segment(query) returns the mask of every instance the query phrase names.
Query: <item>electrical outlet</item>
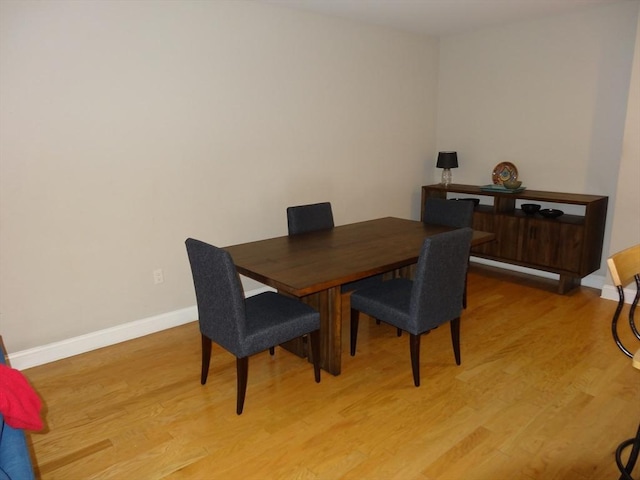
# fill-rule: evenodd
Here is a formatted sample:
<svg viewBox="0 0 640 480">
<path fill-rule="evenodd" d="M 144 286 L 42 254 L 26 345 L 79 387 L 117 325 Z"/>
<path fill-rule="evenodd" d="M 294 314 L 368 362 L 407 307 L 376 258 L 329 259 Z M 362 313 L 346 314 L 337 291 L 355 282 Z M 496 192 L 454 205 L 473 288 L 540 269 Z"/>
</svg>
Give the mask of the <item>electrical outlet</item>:
<svg viewBox="0 0 640 480">
<path fill-rule="evenodd" d="M 153 276 L 154 284 L 160 284 L 164 282 L 163 270 L 161 269 L 157 269 L 153 271 Z"/>
</svg>

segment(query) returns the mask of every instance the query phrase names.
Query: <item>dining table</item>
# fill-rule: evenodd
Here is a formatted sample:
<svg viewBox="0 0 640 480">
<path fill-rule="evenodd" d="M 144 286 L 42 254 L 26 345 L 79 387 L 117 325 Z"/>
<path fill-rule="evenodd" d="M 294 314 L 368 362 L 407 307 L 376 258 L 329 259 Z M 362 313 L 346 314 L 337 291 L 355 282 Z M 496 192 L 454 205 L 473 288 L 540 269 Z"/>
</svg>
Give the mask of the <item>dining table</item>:
<svg viewBox="0 0 640 480">
<path fill-rule="evenodd" d="M 239 273 L 275 289 L 282 294 L 295 297 L 319 311 L 321 320 L 320 332 L 321 340 L 321 367 L 333 375 L 341 374 L 342 346 L 342 306 L 341 285 L 384 273 L 383 277 L 408 276 L 412 265 L 416 264 L 425 238 L 455 229 L 450 227 L 395 217 L 387 217 L 337 226 L 330 229 L 295 235 L 277 237 L 224 247 L 231 256 Z M 495 234 L 474 229 L 471 244 L 475 246 L 494 240 Z M 286 348 L 301 356 L 309 356 L 304 338 L 288 343 Z"/>
</svg>

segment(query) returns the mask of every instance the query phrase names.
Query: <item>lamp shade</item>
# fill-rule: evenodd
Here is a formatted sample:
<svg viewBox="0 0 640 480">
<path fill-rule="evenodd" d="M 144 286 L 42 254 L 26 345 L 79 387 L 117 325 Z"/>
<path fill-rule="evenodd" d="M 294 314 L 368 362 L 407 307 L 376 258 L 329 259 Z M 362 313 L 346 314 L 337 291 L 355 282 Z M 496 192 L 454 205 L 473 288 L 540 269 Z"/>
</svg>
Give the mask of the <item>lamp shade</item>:
<svg viewBox="0 0 640 480">
<path fill-rule="evenodd" d="M 457 152 L 453 151 L 447 152 L 439 152 L 438 155 L 436 168 L 458 168 Z"/>
</svg>

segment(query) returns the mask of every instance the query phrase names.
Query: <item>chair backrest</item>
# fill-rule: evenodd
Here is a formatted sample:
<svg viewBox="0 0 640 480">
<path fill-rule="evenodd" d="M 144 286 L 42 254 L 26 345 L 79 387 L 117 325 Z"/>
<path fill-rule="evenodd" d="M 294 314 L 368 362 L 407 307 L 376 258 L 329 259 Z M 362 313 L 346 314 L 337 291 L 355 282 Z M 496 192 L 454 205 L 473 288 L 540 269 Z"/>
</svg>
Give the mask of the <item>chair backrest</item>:
<svg viewBox="0 0 640 480">
<path fill-rule="evenodd" d="M 473 222 L 474 202 L 465 200 L 448 200 L 440 198 L 430 198 L 425 199 L 423 222 L 433 224 L 448 226 L 457 228 L 472 227 Z"/>
<path fill-rule="evenodd" d="M 462 311 L 462 302 L 471 241 L 473 231 L 470 227 L 455 230 L 428 237 L 423 244 L 418 261 L 413 286 L 410 309 L 410 321 L 417 330 L 422 331 L 428 330 L 460 316 Z"/>
<path fill-rule="evenodd" d="M 334 221 L 330 202 L 319 203 L 288 207 L 287 210 L 288 234 L 292 235 L 322 230 L 334 228 Z"/>
<path fill-rule="evenodd" d="M 640 243 L 617 253 L 610 257 L 607 261 L 613 281 L 617 289 L 619 297 L 618 304 L 612 319 L 612 334 L 615 342 L 619 349 L 628 356 L 632 358 L 634 367 L 640 368 L 640 349 L 634 355 L 633 350 L 624 345 L 618 333 L 618 321 L 625 304 L 625 287 L 634 280 L 636 291 L 628 312 L 629 322 L 629 327 L 637 339 L 640 340 L 640 331 L 634 320 L 634 316 L 637 306 L 640 301 Z"/>
<path fill-rule="evenodd" d="M 617 253 L 610 257 L 607 261 L 612 277 L 615 286 L 625 287 L 628 284 L 634 279 L 634 276 L 640 274 L 640 243 Z"/>
<path fill-rule="evenodd" d="M 240 279 L 230 254 L 224 250 L 195 239 L 189 238 L 185 243 L 191 267 L 195 290 L 198 309 L 200 332 L 226 349 L 233 352 L 237 350 L 245 336 L 246 328 L 244 293 Z"/>
</svg>

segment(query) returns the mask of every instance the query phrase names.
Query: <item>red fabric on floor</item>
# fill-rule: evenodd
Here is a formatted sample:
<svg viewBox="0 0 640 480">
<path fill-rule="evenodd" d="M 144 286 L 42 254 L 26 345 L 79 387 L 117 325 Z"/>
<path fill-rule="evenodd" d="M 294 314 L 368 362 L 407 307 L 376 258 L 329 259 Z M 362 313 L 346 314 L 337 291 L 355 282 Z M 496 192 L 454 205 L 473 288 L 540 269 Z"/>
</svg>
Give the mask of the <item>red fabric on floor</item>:
<svg viewBox="0 0 640 480">
<path fill-rule="evenodd" d="M 16 428 L 30 430 L 41 430 L 43 426 L 40 416 L 40 411 L 42 404 L 39 397 L 22 373 L 3 364 L 0 364 L 0 412 L 3 416 L 6 423 L 11 427 Z"/>
</svg>

